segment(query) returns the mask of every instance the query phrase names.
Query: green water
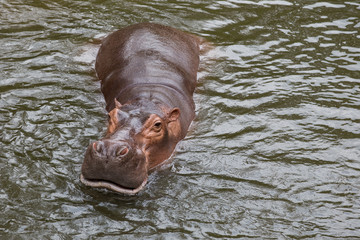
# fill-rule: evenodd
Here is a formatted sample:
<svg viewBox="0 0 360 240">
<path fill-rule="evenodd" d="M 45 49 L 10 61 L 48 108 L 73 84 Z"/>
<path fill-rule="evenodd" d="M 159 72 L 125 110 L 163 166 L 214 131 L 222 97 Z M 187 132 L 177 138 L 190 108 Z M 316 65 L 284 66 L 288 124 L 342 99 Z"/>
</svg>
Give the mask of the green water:
<svg viewBox="0 0 360 240">
<path fill-rule="evenodd" d="M 48 1 L 0 0 L 0 239 L 352 239 L 360 239 L 360 1 L 257 1 L 253 0 L 205 1 L 91 1 L 57 0 Z M 213 49 L 202 57 L 197 89 L 194 96 L 197 116 L 185 140 L 179 143 L 176 153 L 166 165 L 151 175 L 146 189 L 136 196 L 130 197 L 84 187 L 79 180 L 80 168 L 85 150 L 89 142 L 100 138 L 106 131 L 105 105 L 93 67 L 99 39 L 112 31 L 130 24 L 145 21 L 166 24 L 203 37 L 213 44 Z"/>
</svg>

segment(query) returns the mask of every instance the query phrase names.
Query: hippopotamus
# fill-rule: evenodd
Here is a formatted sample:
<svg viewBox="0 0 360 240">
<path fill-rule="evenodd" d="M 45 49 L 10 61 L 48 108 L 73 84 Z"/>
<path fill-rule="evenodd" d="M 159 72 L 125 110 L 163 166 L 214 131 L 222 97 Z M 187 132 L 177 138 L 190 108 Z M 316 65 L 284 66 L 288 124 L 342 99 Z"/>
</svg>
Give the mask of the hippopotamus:
<svg viewBox="0 0 360 240">
<path fill-rule="evenodd" d="M 103 41 L 99 49 L 96 59 L 95 68 L 97 75 L 101 82 L 101 90 L 105 99 L 108 116 L 108 124 L 105 136 L 99 140 L 92 143 L 87 148 L 81 170 L 81 182 L 88 186 L 106 188 L 119 193 L 132 195 L 138 193 L 146 185 L 149 172 L 169 158 L 172 154 L 178 142 L 184 138 L 195 115 L 195 105 L 193 99 L 193 93 L 196 85 L 199 62 L 199 38 L 171 27 L 150 23 L 140 23 L 123 28 L 108 35 Z"/>
</svg>

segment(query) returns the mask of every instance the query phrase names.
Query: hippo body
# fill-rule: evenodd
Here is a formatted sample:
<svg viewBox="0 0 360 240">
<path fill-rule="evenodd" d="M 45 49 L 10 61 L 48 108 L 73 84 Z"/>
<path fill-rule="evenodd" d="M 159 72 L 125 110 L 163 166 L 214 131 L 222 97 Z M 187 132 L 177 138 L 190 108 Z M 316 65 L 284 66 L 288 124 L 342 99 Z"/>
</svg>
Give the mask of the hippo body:
<svg viewBox="0 0 360 240">
<path fill-rule="evenodd" d="M 195 88 L 199 63 L 199 40 L 195 37 L 173 28 L 151 23 L 142 23 L 126 27 L 111 34 L 104 39 L 97 56 L 95 67 L 97 75 L 101 82 L 101 89 L 106 102 L 106 109 L 109 114 L 108 130 L 104 138 L 89 145 L 87 149 L 81 171 L 81 181 L 86 185 L 94 187 L 104 187 L 117 192 L 128 194 L 134 194 L 141 190 L 146 183 L 149 170 L 157 166 L 170 157 L 177 143 L 185 137 L 189 126 L 195 115 L 195 107 L 192 96 Z"/>
</svg>

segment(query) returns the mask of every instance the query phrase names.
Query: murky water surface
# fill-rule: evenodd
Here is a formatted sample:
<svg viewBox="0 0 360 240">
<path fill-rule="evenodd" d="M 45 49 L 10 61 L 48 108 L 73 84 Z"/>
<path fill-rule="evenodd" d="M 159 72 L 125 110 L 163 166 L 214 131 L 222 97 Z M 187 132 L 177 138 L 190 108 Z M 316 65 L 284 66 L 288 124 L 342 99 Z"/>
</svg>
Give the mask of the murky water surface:
<svg viewBox="0 0 360 240">
<path fill-rule="evenodd" d="M 360 239 L 360 1 L 257 1 L 253 0 L 205 1 L 91 1 L 57 0 L 46 1 L 16 0 L 0 0 L 0 200 L 0 239 L 228 239 L 232 238 L 279 239 Z M 105 132 L 106 118 L 103 99 L 93 66 L 99 39 L 110 32 L 127 25 L 144 21 L 163 23 L 201 36 L 213 43 L 214 48 L 202 58 L 197 90 L 194 97 L 197 105 L 197 116 L 186 139 L 178 145 L 176 153 L 168 164 L 152 174 L 146 189 L 136 196 L 129 197 L 85 187 L 78 181 L 83 155 L 88 143 L 101 137 Z"/>
</svg>

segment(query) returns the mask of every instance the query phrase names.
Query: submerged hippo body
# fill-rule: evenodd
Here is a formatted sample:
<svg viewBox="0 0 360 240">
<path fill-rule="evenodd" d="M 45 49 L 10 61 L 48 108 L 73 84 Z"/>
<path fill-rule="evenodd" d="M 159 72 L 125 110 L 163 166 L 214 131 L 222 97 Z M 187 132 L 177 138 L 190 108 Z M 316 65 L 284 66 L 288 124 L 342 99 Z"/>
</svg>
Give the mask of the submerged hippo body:
<svg viewBox="0 0 360 240">
<path fill-rule="evenodd" d="M 147 181 L 148 171 L 155 167 L 170 157 L 177 143 L 185 137 L 189 126 L 194 117 L 194 103 L 192 97 L 196 83 L 196 78 L 199 62 L 199 51 L 198 40 L 193 36 L 172 28 L 156 24 L 143 23 L 127 27 L 113 33 L 104 39 L 98 53 L 95 66 L 97 74 L 101 82 L 101 89 L 104 95 L 106 103 L 106 109 L 109 113 L 109 120 L 107 132 L 104 138 L 89 145 L 87 149 L 81 171 L 81 181 L 86 185 L 94 187 L 104 187 L 121 193 L 134 194 L 141 190 Z"/>
</svg>

